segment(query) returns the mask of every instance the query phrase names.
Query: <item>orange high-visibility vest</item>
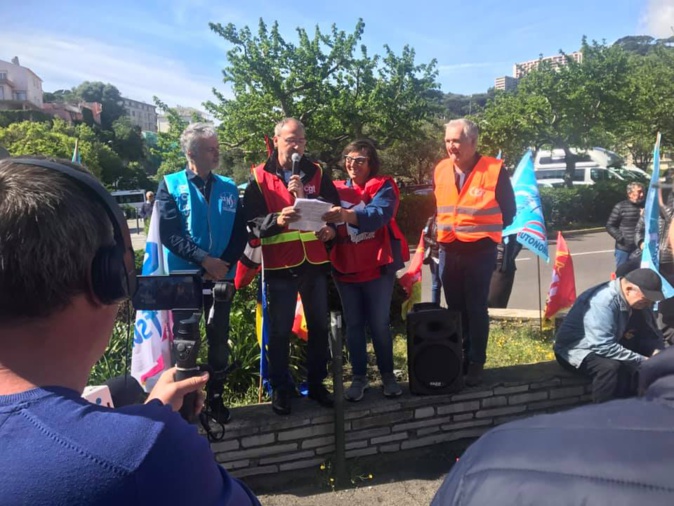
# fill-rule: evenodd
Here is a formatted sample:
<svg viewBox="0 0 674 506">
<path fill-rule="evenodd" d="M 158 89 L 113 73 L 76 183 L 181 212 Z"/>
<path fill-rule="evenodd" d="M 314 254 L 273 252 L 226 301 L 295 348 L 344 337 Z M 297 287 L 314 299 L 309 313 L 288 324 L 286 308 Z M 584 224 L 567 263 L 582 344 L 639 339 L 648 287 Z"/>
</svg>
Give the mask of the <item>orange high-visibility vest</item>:
<svg viewBox="0 0 674 506">
<path fill-rule="evenodd" d="M 261 242 L 264 270 L 275 270 L 295 267 L 306 261 L 313 264 L 323 264 L 329 261 L 328 254 L 324 244 L 317 238 L 314 232 L 305 232 L 285 229 L 279 234 L 259 239 Z M 264 170 L 264 164 L 253 168 L 253 173 L 270 213 L 279 212 L 285 207 L 293 205 L 295 198 L 287 189 L 279 177 Z M 322 176 L 322 170 L 319 165 L 312 178 L 304 187 L 307 198 L 319 195 Z"/>
<path fill-rule="evenodd" d="M 450 243 L 456 240 L 463 242 L 474 242 L 488 237 L 496 243 L 501 243 L 503 220 L 500 206 L 496 200 L 495 191 L 502 164 L 501 160 L 489 157 L 481 156 L 476 165 L 467 177 L 460 193 L 457 189 L 453 163 L 448 159 L 443 160 L 436 166 L 434 174 L 436 204 L 437 202 L 437 241 L 443 243 Z"/>
</svg>

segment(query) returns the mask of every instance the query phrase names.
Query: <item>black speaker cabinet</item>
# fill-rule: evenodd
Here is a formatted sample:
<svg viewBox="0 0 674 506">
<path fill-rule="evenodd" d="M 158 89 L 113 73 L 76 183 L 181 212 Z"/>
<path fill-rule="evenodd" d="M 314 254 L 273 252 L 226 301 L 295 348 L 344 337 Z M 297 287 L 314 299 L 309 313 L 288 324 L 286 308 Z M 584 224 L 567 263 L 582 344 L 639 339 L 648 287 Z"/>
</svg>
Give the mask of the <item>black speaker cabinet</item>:
<svg viewBox="0 0 674 506">
<path fill-rule="evenodd" d="M 458 391 L 463 388 L 462 359 L 462 337 L 461 314 L 455 311 L 450 311 L 432 303 L 415 304 L 407 316 L 407 344 L 408 352 L 409 384 L 411 393 L 419 395 L 444 394 Z"/>
</svg>

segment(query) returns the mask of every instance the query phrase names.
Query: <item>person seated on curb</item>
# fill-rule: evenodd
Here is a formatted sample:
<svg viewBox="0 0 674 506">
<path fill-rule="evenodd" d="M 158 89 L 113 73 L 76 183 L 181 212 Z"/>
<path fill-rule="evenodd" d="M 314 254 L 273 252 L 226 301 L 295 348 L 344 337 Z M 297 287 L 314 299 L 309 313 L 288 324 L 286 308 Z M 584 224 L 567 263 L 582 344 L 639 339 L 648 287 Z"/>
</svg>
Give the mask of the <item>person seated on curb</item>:
<svg viewBox="0 0 674 506">
<path fill-rule="evenodd" d="M 465 452 L 453 467 L 432 501 L 432 506 L 505 504 L 586 505 L 645 505 L 654 506 L 674 504 L 674 488 L 671 475 L 674 462 L 674 349 L 670 347 L 642 364 L 639 376 L 639 391 L 643 397 L 617 400 L 598 405 L 585 406 L 560 413 L 536 416 L 502 425 L 487 432 Z"/>
<path fill-rule="evenodd" d="M 636 394 L 635 374 L 640 364 L 664 347 L 662 335 L 657 327 L 652 309 L 653 303 L 664 299 L 661 279 L 657 273 L 649 269 L 640 268 L 629 272 L 624 276 L 596 286 L 587 290 L 579 296 L 558 330 L 554 345 L 556 359 L 562 367 L 592 378 L 592 402 L 599 403 L 618 397 L 627 397 Z M 635 338 L 635 345 L 627 347 L 623 341 Z"/>
<path fill-rule="evenodd" d="M 135 505 L 146 504 L 259 505 L 254 495 L 217 464 L 207 440 L 175 412 L 181 408 L 185 394 L 202 390 L 209 378 L 205 375 L 174 382 L 175 367 L 162 374 L 146 403 L 115 409 L 89 403 L 81 397 L 91 371 L 109 344 L 120 303 L 134 294 L 136 283 L 133 250 L 126 221 L 119 206 L 95 178 L 78 165 L 35 158 L 8 158 L 0 162 L 0 392 L 0 504 L 59 505 Z M 199 412 L 205 402 L 201 396 L 193 409 Z"/>
</svg>

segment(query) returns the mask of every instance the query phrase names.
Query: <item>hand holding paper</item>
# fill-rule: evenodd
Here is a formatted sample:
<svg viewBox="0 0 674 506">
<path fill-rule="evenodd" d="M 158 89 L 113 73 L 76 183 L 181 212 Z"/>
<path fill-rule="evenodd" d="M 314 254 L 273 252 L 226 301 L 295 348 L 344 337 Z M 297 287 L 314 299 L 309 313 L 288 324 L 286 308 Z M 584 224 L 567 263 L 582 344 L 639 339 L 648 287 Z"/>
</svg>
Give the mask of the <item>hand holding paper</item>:
<svg viewBox="0 0 674 506">
<path fill-rule="evenodd" d="M 333 204 L 316 199 L 303 199 L 299 198 L 295 200 L 294 208 L 295 212 L 299 215 L 299 219 L 288 224 L 288 228 L 293 230 L 312 231 L 317 232 L 321 230 L 326 223 L 322 219 L 323 215 L 327 213 L 332 207 Z"/>
</svg>

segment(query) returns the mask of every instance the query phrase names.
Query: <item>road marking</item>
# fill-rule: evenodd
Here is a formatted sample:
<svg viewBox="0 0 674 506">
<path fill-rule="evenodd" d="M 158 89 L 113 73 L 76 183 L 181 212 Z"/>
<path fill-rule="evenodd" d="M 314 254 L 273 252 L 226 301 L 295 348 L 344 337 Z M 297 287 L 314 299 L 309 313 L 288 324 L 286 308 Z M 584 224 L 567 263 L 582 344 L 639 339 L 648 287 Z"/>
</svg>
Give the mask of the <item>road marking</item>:
<svg viewBox="0 0 674 506">
<path fill-rule="evenodd" d="M 575 253 L 571 253 L 572 258 L 585 255 L 601 254 L 608 253 L 612 253 L 615 251 L 612 249 L 610 250 L 602 250 L 585 252 Z M 532 257 L 525 257 L 521 258 L 517 258 L 516 261 L 527 261 L 532 260 Z"/>
</svg>

